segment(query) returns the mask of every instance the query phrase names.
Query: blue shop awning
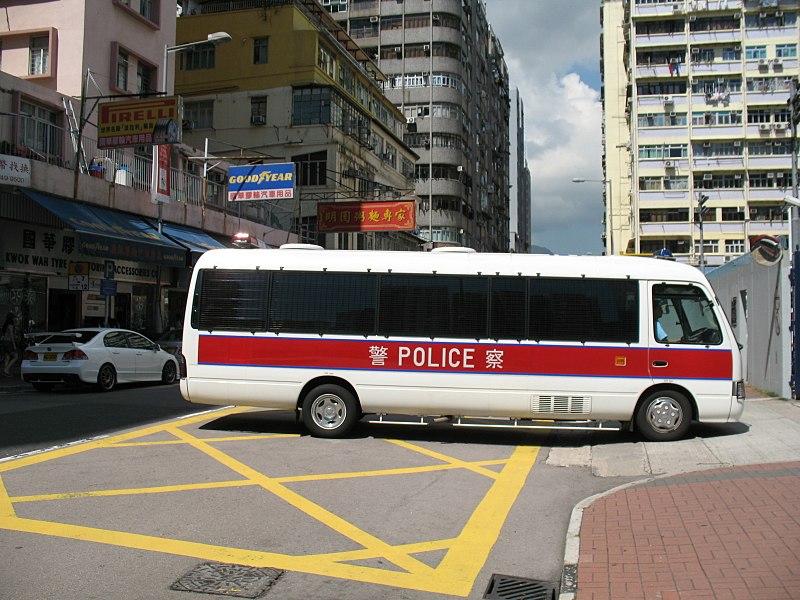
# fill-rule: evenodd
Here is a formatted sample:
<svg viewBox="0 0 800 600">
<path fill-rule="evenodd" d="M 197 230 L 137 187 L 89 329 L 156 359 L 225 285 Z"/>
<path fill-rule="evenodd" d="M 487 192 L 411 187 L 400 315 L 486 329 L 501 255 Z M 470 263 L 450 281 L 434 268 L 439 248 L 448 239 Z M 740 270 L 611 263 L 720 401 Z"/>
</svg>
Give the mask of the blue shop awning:
<svg viewBox="0 0 800 600">
<path fill-rule="evenodd" d="M 193 252 L 202 253 L 208 250 L 228 247 L 203 231 L 199 229 L 167 222 L 162 222 L 162 234 L 173 241 L 186 247 Z M 145 219 L 157 232 L 158 228 L 157 221 L 150 219 Z"/>
<path fill-rule="evenodd" d="M 139 216 L 133 214 L 81 203 L 27 190 L 24 193 L 54 215 L 77 233 L 78 241 L 78 251 L 84 255 L 186 267 L 186 250 L 183 246 L 160 234 Z"/>
</svg>

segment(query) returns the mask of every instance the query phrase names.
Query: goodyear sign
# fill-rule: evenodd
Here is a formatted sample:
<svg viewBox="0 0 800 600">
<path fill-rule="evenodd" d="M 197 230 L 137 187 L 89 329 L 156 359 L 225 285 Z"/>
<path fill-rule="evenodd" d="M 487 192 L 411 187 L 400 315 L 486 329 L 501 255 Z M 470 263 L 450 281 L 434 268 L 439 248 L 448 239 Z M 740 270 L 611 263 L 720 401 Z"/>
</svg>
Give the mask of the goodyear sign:
<svg viewBox="0 0 800 600">
<path fill-rule="evenodd" d="M 279 163 L 266 165 L 252 165 L 237 167 L 231 167 L 228 172 L 228 202 L 241 201 L 273 200 L 294 198 L 294 163 Z"/>
</svg>

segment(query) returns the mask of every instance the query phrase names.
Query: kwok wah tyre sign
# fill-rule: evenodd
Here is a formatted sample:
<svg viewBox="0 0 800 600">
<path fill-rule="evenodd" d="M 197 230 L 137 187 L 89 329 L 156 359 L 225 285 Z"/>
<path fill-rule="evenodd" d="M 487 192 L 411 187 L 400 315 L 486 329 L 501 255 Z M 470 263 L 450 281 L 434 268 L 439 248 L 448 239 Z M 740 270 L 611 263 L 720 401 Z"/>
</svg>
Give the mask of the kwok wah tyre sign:
<svg viewBox="0 0 800 600">
<path fill-rule="evenodd" d="M 294 199 L 294 163 L 279 163 L 264 165 L 251 165 L 235 167 L 230 167 L 228 174 L 228 202 L 243 201 Z"/>
</svg>

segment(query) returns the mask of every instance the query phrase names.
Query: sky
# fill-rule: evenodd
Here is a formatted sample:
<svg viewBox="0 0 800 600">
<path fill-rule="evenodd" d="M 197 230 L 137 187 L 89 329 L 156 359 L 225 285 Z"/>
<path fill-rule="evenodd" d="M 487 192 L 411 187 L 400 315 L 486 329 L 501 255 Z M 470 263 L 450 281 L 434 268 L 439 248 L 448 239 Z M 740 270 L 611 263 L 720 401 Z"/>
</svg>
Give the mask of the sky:
<svg viewBox="0 0 800 600">
<path fill-rule="evenodd" d="M 599 182 L 572 183 L 573 178 L 602 180 L 601 108 L 600 101 L 600 0 L 485 0 L 489 23 L 500 41 L 508 68 L 511 91 L 518 88 L 524 105 L 526 154 L 532 179 L 532 244 L 544 247 L 557 254 L 602 254 L 603 183 Z"/>
</svg>

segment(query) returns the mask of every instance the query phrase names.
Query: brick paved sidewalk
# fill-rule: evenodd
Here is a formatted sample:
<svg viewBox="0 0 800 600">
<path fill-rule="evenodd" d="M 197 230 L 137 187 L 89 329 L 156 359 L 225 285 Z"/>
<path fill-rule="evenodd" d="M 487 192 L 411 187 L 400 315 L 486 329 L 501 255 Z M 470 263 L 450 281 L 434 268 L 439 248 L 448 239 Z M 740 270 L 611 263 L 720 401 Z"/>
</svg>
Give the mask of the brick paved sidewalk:
<svg viewBox="0 0 800 600">
<path fill-rule="evenodd" d="M 595 499 L 582 514 L 575 599 L 580 600 L 692 599 L 775 600 L 800 598 L 800 461 L 719 469 L 663 478 L 628 487 Z"/>
</svg>

